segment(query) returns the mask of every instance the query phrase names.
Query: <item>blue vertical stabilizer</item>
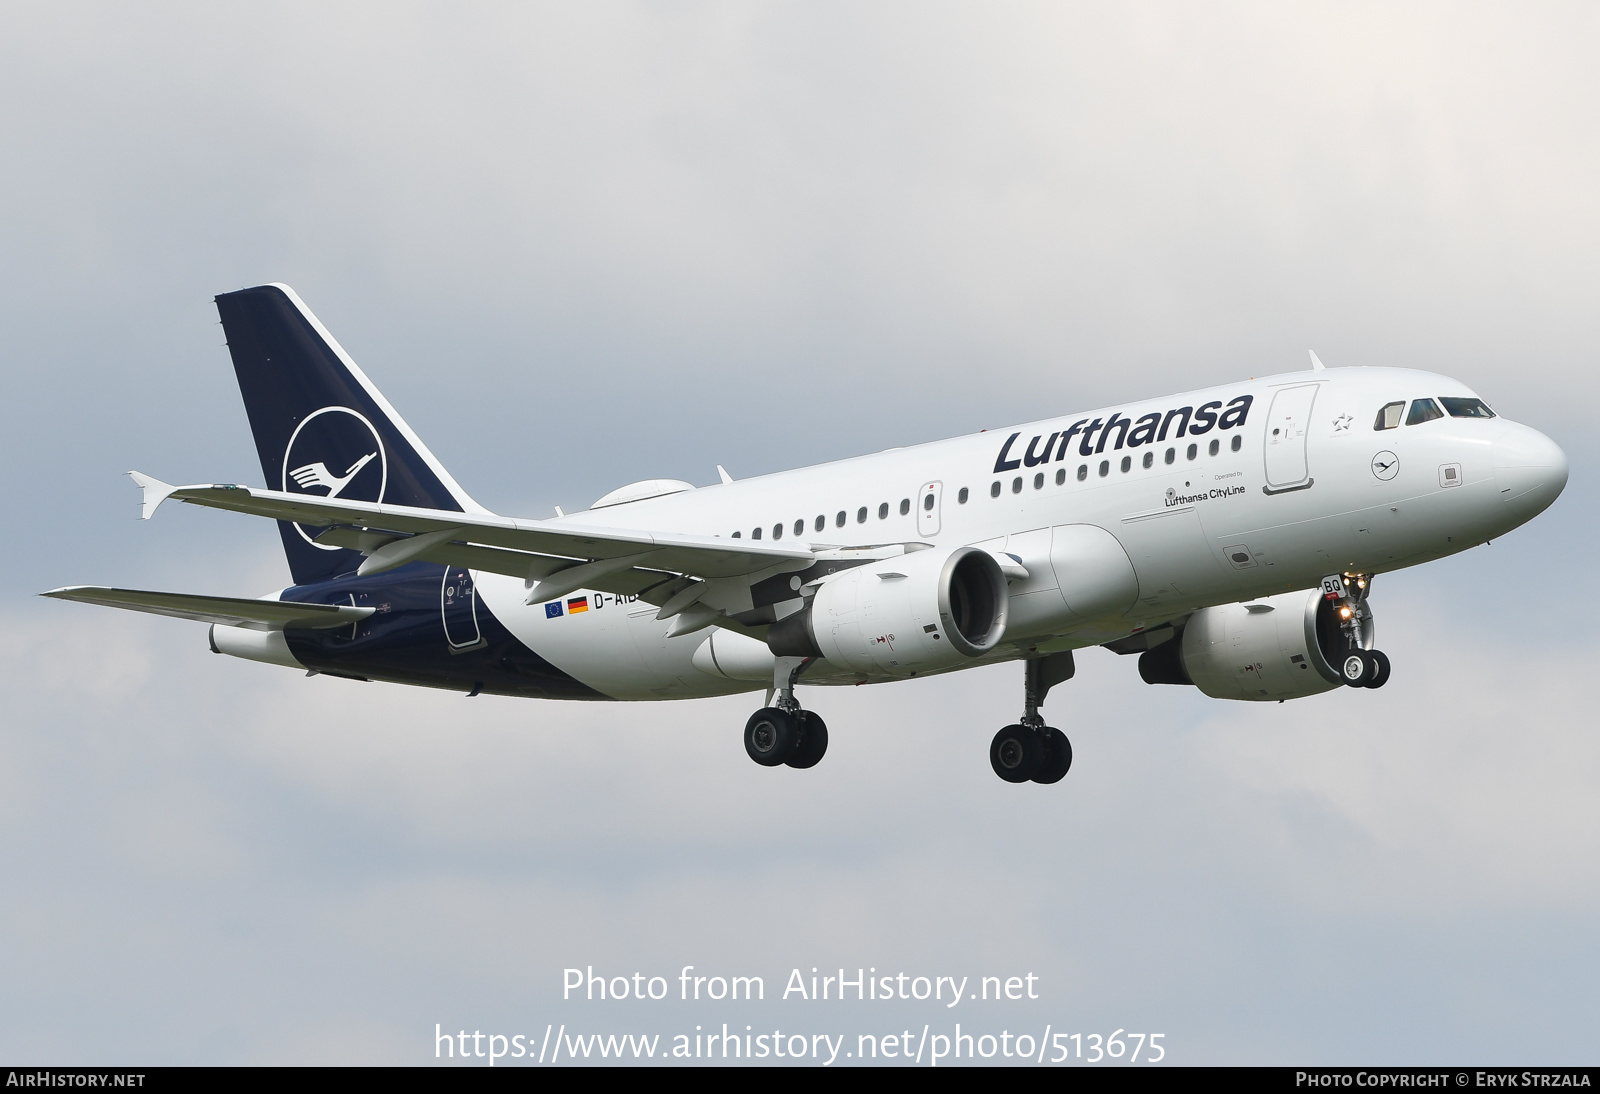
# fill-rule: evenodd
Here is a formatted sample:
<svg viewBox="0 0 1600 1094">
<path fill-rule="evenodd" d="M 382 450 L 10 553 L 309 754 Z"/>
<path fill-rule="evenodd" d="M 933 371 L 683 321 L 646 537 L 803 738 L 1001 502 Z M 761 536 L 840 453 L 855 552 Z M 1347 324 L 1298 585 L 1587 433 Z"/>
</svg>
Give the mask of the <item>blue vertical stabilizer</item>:
<svg viewBox="0 0 1600 1094">
<path fill-rule="evenodd" d="M 484 512 L 461 488 L 298 297 L 287 285 L 265 285 L 215 297 L 268 488 L 280 490 L 442 510 Z M 313 584 L 355 570 L 363 557 L 357 552 L 312 542 L 321 529 L 280 522 L 279 528 L 295 585 Z"/>
</svg>

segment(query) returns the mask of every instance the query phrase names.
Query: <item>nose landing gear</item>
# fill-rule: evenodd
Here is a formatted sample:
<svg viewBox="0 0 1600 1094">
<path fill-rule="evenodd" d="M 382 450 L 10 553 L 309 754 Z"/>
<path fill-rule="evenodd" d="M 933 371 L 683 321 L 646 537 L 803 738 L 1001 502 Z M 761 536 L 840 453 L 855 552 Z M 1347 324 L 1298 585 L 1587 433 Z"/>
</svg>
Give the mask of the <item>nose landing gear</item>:
<svg viewBox="0 0 1600 1094">
<path fill-rule="evenodd" d="M 1322 585 L 1324 594 L 1335 606 L 1348 649 L 1336 665 L 1342 681 L 1350 687 L 1380 688 L 1389 680 L 1391 668 L 1389 658 L 1378 649 L 1364 648 L 1372 642 L 1372 616 L 1365 603 L 1370 590 L 1372 576 L 1358 572 L 1324 577 Z"/>
<path fill-rule="evenodd" d="M 1025 712 L 1020 723 L 1004 727 L 993 737 L 990 748 L 990 763 L 997 776 L 1010 783 L 1033 782 L 1047 784 L 1058 782 L 1069 771 L 1072 761 L 1072 749 L 1067 737 L 1059 730 L 1046 725 L 1038 710 L 1050 687 L 1073 676 L 1075 668 L 1071 651 L 1025 660 Z"/>
<path fill-rule="evenodd" d="M 1350 687 L 1380 688 L 1388 681 L 1390 674 L 1390 661 L 1382 651 L 1353 649 L 1348 651 L 1339 666 L 1341 678 Z"/>
</svg>

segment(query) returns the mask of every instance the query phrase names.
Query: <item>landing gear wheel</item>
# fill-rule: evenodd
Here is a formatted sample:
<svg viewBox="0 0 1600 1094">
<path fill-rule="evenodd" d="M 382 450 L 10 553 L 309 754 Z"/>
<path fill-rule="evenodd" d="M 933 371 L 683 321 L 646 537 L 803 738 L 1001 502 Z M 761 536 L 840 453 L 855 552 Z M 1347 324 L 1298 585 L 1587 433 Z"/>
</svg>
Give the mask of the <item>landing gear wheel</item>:
<svg viewBox="0 0 1600 1094">
<path fill-rule="evenodd" d="M 1388 681 L 1390 674 L 1390 662 L 1385 654 L 1377 650 L 1367 651 L 1368 657 L 1373 664 L 1373 673 L 1371 679 L 1364 685 L 1369 688 L 1380 688 Z"/>
<path fill-rule="evenodd" d="M 1340 675 L 1345 684 L 1352 687 L 1366 687 L 1375 676 L 1376 662 L 1367 651 L 1359 649 L 1351 649 L 1343 657 L 1339 666 Z"/>
<path fill-rule="evenodd" d="M 991 741 L 990 756 L 992 768 L 1001 779 L 1013 783 L 1028 782 L 1039 770 L 1044 757 L 1044 748 L 1040 733 L 1031 727 L 1017 724 L 1002 728 Z"/>
<path fill-rule="evenodd" d="M 828 733 L 826 725 L 822 718 L 813 711 L 802 711 L 797 714 L 802 726 L 800 739 L 792 755 L 786 762 L 791 768 L 804 769 L 813 767 L 823 758 L 828 746 Z"/>
<path fill-rule="evenodd" d="M 1058 729 L 1047 727 L 1041 733 L 1043 748 L 1043 756 L 1038 770 L 1032 777 L 1033 782 L 1043 784 L 1053 784 L 1065 776 L 1072 764 L 1072 748 L 1066 736 Z"/>
<path fill-rule="evenodd" d="M 779 708 L 769 707 L 757 711 L 748 721 L 744 733 L 744 742 L 749 757 L 760 765 L 771 767 L 785 764 L 795 752 L 800 738 L 799 726 L 795 716 Z"/>
</svg>

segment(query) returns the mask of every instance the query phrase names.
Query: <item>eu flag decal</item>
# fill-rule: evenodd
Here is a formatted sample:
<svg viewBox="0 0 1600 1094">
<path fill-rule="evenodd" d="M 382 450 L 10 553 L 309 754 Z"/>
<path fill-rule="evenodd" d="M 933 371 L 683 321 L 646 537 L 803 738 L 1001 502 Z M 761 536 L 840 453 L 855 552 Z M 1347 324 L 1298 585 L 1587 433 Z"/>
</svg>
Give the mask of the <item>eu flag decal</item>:
<svg viewBox="0 0 1600 1094">
<path fill-rule="evenodd" d="M 546 614 L 547 618 L 555 618 L 560 617 L 564 614 L 562 603 L 559 601 L 550 602 L 545 605 Z"/>
<path fill-rule="evenodd" d="M 589 607 L 586 595 L 568 599 L 566 603 L 568 614 L 575 614 L 587 611 Z"/>
</svg>

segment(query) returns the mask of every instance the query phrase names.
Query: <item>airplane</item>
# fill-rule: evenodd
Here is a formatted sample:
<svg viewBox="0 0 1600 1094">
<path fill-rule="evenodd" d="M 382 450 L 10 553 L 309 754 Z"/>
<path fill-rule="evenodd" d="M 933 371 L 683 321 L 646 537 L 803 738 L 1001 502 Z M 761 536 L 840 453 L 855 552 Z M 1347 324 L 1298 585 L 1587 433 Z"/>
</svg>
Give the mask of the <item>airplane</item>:
<svg viewBox="0 0 1600 1094">
<path fill-rule="evenodd" d="M 75 585 L 40 595 L 208 622 L 211 651 L 323 675 L 528 698 L 647 701 L 766 691 L 743 733 L 747 755 L 763 767 L 812 768 L 828 750 L 827 724 L 795 696 L 799 687 L 885 683 L 1003 662 L 1022 662 L 1023 715 L 990 740 L 990 767 L 1007 783 L 1058 783 L 1073 763 L 1070 740 L 1039 713 L 1049 691 L 1075 675 L 1074 651 L 1096 645 L 1136 658 L 1141 679 L 1236 701 L 1287 701 L 1344 687 L 1381 688 L 1391 661 L 1376 646 L 1370 595 L 1374 576 L 1451 555 L 1505 534 L 1548 508 L 1567 484 L 1567 457 L 1546 435 L 1501 417 L 1459 381 L 1420 370 L 1366 367 L 1310 369 L 1094 410 L 738 481 L 719 466 L 717 485 L 648 478 L 606 493 L 586 511 L 543 520 L 496 515 L 468 495 L 291 288 L 273 283 L 215 297 L 267 485 L 172 485 L 135 471 L 147 520 L 167 499 L 276 520 L 294 584 L 256 600 Z"/>
</svg>

